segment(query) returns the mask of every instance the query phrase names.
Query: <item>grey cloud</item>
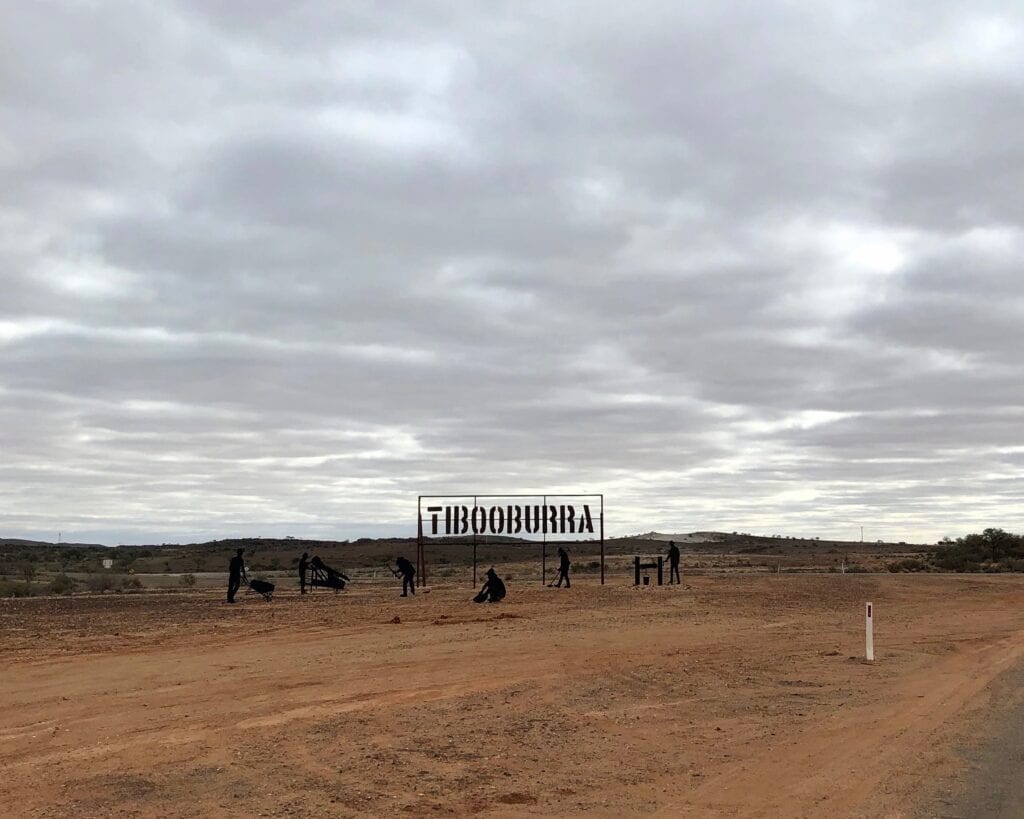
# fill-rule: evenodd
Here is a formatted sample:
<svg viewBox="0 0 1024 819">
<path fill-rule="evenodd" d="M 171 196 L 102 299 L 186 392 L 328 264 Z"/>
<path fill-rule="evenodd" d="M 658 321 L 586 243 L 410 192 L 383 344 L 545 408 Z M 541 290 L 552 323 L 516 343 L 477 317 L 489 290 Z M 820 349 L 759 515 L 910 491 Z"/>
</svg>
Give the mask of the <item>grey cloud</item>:
<svg viewBox="0 0 1024 819">
<path fill-rule="evenodd" d="M 1021 395 L 1020 148 L 1024 18 L 1012 3 L 710 6 L 506 3 L 471 9 L 427 2 L 400 11 L 313 1 L 288 4 L 193 3 L 97 7 L 66 2 L 16 6 L 0 113 L 0 399 L 0 529 L 13 535 L 73 528 L 122 540 L 178 534 L 412 532 L 410 500 L 424 491 L 605 491 L 611 531 L 718 528 L 844 536 L 865 518 L 889 536 L 932 538 L 984 524 L 1021 528 L 1017 426 Z"/>
</svg>

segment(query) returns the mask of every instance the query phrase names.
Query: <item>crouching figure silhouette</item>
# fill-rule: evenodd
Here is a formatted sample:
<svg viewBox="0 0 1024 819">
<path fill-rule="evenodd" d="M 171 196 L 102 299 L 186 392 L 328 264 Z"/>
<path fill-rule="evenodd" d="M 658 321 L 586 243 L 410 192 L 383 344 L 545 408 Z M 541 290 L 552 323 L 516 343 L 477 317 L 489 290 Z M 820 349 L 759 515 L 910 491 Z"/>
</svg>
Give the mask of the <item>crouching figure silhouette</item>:
<svg viewBox="0 0 1024 819">
<path fill-rule="evenodd" d="M 506 588 L 503 582 L 498 576 L 492 567 L 486 574 L 486 580 L 480 591 L 474 598 L 474 602 L 479 603 L 488 602 L 493 603 L 500 602 L 506 595 Z"/>
</svg>

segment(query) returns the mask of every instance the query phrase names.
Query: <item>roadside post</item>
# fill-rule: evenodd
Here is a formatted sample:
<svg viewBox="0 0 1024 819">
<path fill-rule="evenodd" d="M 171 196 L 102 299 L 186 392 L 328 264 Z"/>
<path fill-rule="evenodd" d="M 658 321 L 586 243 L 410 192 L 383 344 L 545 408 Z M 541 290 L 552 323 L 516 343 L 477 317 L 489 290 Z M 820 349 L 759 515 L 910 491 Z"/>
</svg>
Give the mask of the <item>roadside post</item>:
<svg viewBox="0 0 1024 819">
<path fill-rule="evenodd" d="M 874 661 L 873 634 L 873 602 L 866 602 L 866 659 L 869 663 Z"/>
</svg>

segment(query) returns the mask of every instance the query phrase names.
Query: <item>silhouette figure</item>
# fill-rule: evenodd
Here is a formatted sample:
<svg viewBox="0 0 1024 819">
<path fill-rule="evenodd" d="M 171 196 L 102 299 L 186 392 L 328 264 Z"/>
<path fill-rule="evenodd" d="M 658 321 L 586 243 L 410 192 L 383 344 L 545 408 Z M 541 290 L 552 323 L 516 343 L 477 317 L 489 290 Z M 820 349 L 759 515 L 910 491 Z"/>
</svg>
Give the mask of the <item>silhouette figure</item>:
<svg viewBox="0 0 1024 819">
<path fill-rule="evenodd" d="M 300 582 L 300 593 L 304 595 L 306 593 L 306 576 L 308 564 L 308 553 L 304 552 L 298 562 L 298 570 Z"/>
<path fill-rule="evenodd" d="M 670 565 L 670 574 L 669 584 L 680 584 L 679 566 L 680 558 L 680 551 L 673 541 L 669 541 L 670 545 L 667 555 Z M 675 579 L 673 582 L 673 576 Z"/>
<path fill-rule="evenodd" d="M 559 569 L 557 581 L 554 587 L 561 587 L 563 579 L 567 588 L 571 588 L 571 583 L 569 578 L 570 562 L 568 554 L 564 548 L 560 547 L 558 550 L 559 562 Z"/>
<path fill-rule="evenodd" d="M 405 597 L 410 593 L 415 594 L 415 588 L 414 579 L 416 574 L 416 570 L 412 563 L 403 556 L 398 556 L 396 560 L 397 569 L 396 576 L 401 576 L 403 581 L 403 590 L 400 596 Z"/>
<path fill-rule="evenodd" d="M 244 549 L 238 548 L 236 556 L 232 558 L 229 564 L 229 574 L 227 596 L 227 603 L 235 603 L 235 596 L 240 587 L 243 580 L 248 584 L 243 557 Z"/>
<path fill-rule="evenodd" d="M 310 560 L 309 566 L 311 571 L 310 582 L 311 587 L 319 586 L 333 589 L 337 592 L 344 589 L 346 584 L 350 579 L 347 575 L 326 565 L 317 555 Z"/>
<path fill-rule="evenodd" d="M 486 573 L 486 580 L 480 591 L 474 598 L 474 602 L 479 603 L 488 602 L 493 603 L 500 602 L 506 595 L 506 588 L 503 582 L 498 576 L 492 567 Z"/>
</svg>

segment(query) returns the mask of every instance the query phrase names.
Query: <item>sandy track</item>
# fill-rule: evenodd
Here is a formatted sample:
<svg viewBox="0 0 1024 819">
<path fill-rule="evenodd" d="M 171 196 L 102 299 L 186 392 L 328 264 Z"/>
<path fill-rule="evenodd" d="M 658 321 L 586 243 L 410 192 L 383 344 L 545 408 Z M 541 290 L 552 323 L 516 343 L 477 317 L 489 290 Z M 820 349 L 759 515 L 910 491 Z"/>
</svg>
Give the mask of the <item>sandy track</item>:
<svg viewBox="0 0 1024 819">
<path fill-rule="evenodd" d="M 309 600 L 285 595 L 270 605 L 251 600 L 232 608 L 203 595 L 1 602 L 0 754 L 2 802 L 23 816 L 391 815 L 539 815 L 880 816 L 907 813 L 936 780 L 957 772 L 952 745 L 994 678 L 1021 659 L 1024 644 L 1024 584 L 1012 577 L 751 576 L 691 579 L 689 589 L 574 586 L 571 592 L 513 587 L 510 600 L 498 607 L 472 606 L 465 589 L 443 589 L 402 601 L 388 588 Z M 865 599 L 877 603 L 877 663 L 861 663 Z"/>
</svg>

